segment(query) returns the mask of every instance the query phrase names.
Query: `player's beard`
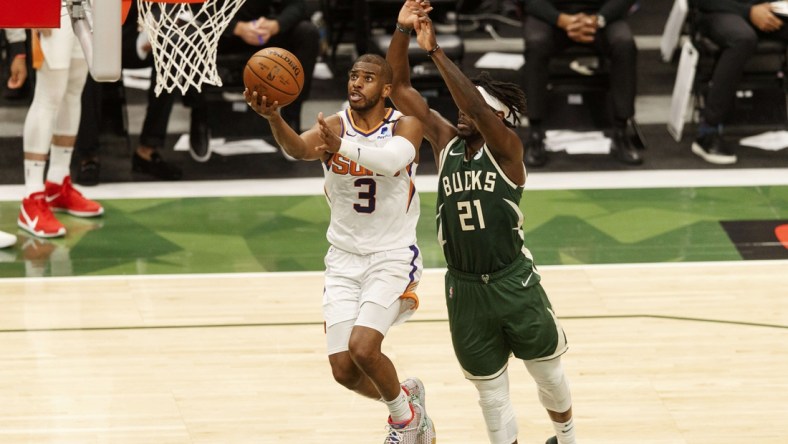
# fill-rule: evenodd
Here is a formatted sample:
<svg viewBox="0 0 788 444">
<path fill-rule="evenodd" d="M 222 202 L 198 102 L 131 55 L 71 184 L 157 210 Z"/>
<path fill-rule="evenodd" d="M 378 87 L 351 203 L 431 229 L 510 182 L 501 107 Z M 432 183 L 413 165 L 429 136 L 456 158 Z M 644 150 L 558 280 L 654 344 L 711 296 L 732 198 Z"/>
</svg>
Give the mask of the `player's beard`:
<svg viewBox="0 0 788 444">
<path fill-rule="evenodd" d="M 458 129 L 458 131 L 457 136 L 461 139 L 466 140 L 470 138 L 476 134 L 476 131 L 475 131 L 467 126 L 462 129 Z"/>
<path fill-rule="evenodd" d="M 370 110 L 375 107 L 376 104 L 381 100 L 381 96 L 379 92 L 375 97 L 370 97 L 364 96 L 365 100 L 361 103 L 349 101 L 349 105 L 351 109 L 358 112 L 362 112 Z"/>
</svg>

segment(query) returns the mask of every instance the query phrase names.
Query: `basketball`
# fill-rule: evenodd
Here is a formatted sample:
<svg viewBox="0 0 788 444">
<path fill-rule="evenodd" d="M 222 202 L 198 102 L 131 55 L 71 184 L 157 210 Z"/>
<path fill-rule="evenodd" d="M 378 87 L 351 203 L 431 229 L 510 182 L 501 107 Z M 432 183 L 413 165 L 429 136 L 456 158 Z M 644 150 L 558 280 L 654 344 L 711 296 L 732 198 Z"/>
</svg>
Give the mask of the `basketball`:
<svg viewBox="0 0 788 444">
<path fill-rule="evenodd" d="M 290 52 L 284 49 L 275 47 L 269 47 L 261 50 L 250 57 L 244 69 L 243 76 L 244 85 L 250 91 L 256 91 L 259 96 L 266 96 L 269 105 L 276 101 L 282 106 L 292 103 L 302 91 L 304 80 L 304 74 L 301 62 Z"/>
</svg>

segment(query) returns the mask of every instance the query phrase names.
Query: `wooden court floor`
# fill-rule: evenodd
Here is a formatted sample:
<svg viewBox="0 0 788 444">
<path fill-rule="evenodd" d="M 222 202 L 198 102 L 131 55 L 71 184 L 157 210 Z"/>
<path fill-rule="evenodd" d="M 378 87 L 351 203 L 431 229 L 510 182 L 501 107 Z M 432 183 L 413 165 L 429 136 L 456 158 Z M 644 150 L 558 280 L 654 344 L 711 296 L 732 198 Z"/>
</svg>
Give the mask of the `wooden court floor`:
<svg viewBox="0 0 788 444">
<path fill-rule="evenodd" d="M 324 338 L 320 306 L 322 282 L 321 273 L 280 273 L 274 274 L 199 275 L 24 279 L 0 279 L 3 306 L 0 315 L 0 443 L 326 443 L 382 443 L 386 411 L 383 405 L 348 392 L 332 381 L 324 350 Z M 572 390 L 579 442 L 584 444 L 677 443 L 701 444 L 788 443 L 788 261 L 641 265 L 563 266 L 543 268 L 543 282 L 568 335 L 571 349 L 564 359 Z M 442 293 L 442 271 L 426 270 L 420 288 L 421 308 L 411 321 L 392 330 L 383 347 L 395 362 L 402 378 L 417 374 L 426 384 L 428 410 L 437 427 L 439 443 L 487 443 L 473 385 L 464 380 L 452 352 Z M 514 359 L 510 365 L 513 398 L 519 421 L 521 444 L 543 443 L 552 432 L 524 366 Z"/>
</svg>

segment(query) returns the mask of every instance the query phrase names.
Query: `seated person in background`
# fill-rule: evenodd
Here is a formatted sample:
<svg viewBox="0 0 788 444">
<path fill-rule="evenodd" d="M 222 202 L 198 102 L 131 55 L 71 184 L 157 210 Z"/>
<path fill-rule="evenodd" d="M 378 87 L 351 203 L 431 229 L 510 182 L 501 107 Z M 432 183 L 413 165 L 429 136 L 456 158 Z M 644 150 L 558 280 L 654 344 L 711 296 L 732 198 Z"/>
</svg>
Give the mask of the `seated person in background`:
<svg viewBox="0 0 788 444">
<path fill-rule="evenodd" d="M 544 116 L 547 96 L 548 74 L 547 69 L 550 57 L 575 44 L 590 45 L 598 52 L 610 58 L 610 81 L 613 106 L 614 130 L 612 139 L 611 154 L 624 163 L 633 165 L 642 164 L 642 158 L 625 134 L 628 120 L 634 116 L 635 109 L 637 48 L 630 28 L 624 19 L 635 0 L 525 0 L 525 9 L 527 16 L 524 22 L 525 54 L 525 91 L 528 102 L 527 116 L 529 120 L 530 135 L 526 145 L 526 164 L 532 166 L 543 166 L 547 160 L 544 143 L 544 131 L 541 124 Z"/>
<path fill-rule="evenodd" d="M 298 132 L 301 128 L 300 116 L 303 102 L 309 97 L 314 69 L 319 53 L 319 31 L 309 19 L 306 2 L 302 0 L 255 0 L 246 2 L 231 21 L 220 40 L 218 50 L 218 54 L 242 54 L 238 66 L 233 68 L 235 72 L 241 74 L 249 57 L 264 47 L 281 47 L 293 53 L 301 62 L 304 72 L 304 85 L 301 93 L 295 101 L 281 110 L 282 116 L 287 123 Z"/>
<path fill-rule="evenodd" d="M 76 141 L 72 168 L 74 181 L 80 185 L 89 186 L 97 185 L 100 180 L 100 172 L 99 139 L 102 120 L 107 117 L 101 114 L 104 95 L 124 86 L 122 79 L 114 83 L 96 82 L 89 74 L 82 95 L 82 114 Z M 172 102 L 172 98 L 156 99 L 152 86 L 148 95 L 148 110 L 140 139 L 140 144 L 133 155 L 132 162 L 134 170 L 165 180 L 180 178 L 180 169 L 164 161 L 156 149 L 163 145 Z M 138 28 L 137 19 L 138 14 L 136 2 L 132 2 L 127 19 L 122 26 L 122 44 L 121 49 L 122 67 L 134 69 L 151 66 L 153 62 L 149 48 L 138 51 L 138 38 L 141 32 Z M 162 122 L 156 121 L 161 114 L 157 111 L 162 105 L 168 108 Z M 151 137 L 150 133 L 161 134 L 157 137 Z"/>
<path fill-rule="evenodd" d="M 715 66 L 701 117 L 697 138 L 692 145 L 692 151 L 708 162 L 718 164 L 732 164 L 738 161 L 732 147 L 724 143 L 721 137 L 722 124 L 729 114 L 733 106 L 737 87 L 742 75 L 745 62 L 753 55 L 759 39 L 768 38 L 788 41 L 788 30 L 781 19 L 773 13 L 770 4 L 761 0 L 695 0 L 694 4 L 699 10 L 698 24 L 700 31 L 720 47 L 722 51 Z"/>
<path fill-rule="evenodd" d="M 230 22 L 221 38 L 217 49 L 222 67 L 241 79 L 244 67 L 249 57 L 264 47 L 279 47 L 289 50 L 301 61 L 304 72 L 304 84 L 302 92 L 293 103 L 282 109 L 283 119 L 299 131 L 302 102 L 308 97 L 314 69 L 319 51 L 319 32 L 309 19 L 305 0 L 248 0 L 239 10 Z M 165 162 L 158 153 L 165 141 L 167 125 L 174 102 L 177 93 L 163 93 L 157 98 L 153 91 L 155 72 L 139 145 L 132 159 L 133 170 L 166 180 L 176 180 L 181 178 L 181 170 Z M 190 136 L 190 154 L 195 161 L 206 162 L 210 157 L 210 135 L 207 106 L 203 94 L 191 89 L 183 98 L 185 105 L 191 108 Z M 227 54 L 239 54 L 236 58 L 221 58 Z M 223 65 L 235 62 L 234 66 Z"/>
</svg>

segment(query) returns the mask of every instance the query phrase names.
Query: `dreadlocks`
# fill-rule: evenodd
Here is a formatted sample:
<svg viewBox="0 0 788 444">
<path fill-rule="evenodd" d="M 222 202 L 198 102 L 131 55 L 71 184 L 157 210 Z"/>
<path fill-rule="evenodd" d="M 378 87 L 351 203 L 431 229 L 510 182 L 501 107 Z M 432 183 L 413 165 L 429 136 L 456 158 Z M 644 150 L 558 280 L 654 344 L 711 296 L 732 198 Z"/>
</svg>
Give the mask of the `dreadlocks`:
<svg viewBox="0 0 788 444">
<path fill-rule="evenodd" d="M 488 72 L 484 71 L 471 80 L 474 84 L 482 87 L 491 95 L 498 99 L 510 109 L 514 126 L 519 126 L 520 115 L 524 115 L 526 111 L 526 100 L 523 90 L 517 85 L 512 83 L 499 81 L 492 78 Z M 504 121 L 509 124 L 508 116 L 504 116 Z"/>
</svg>

